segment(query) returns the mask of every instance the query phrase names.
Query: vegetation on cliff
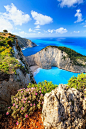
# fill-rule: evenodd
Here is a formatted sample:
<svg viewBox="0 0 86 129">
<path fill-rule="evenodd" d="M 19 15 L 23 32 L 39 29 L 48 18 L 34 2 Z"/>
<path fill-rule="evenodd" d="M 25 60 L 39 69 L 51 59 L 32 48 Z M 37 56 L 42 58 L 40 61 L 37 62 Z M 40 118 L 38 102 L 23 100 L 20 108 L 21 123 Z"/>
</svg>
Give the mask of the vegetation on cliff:
<svg viewBox="0 0 86 129">
<path fill-rule="evenodd" d="M 27 89 L 23 88 L 24 89 L 19 89 L 17 94 L 15 96 L 11 96 L 11 105 L 12 106 L 8 107 L 8 110 L 6 114 L 9 115 L 7 114 L 11 114 L 14 119 L 20 118 L 19 119 L 19 120 L 21 119 L 26 120 L 24 119 L 28 118 L 28 116 L 32 115 L 36 109 L 40 109 L 41 108 L 43 104 L 44 96 L 46 93 L 50 92 L 58 86 L 56 85 L 55 85 L 51 82 L 43 81 L 45 82 L 41 82 L 37 84 L 30 84 L 29 82 L 29 86 L 28 84 Z"/>
<path fill-rule="evenodd" d="M 14 52 L 12 48 L 15 43 L 15 35 L 13 35 L 10 33 L 0 33 L 0 74 L 4 73 L 5 74 L 11 74 L 15 73 L 15 71 L 17 68 L 24 69 L 23 67 L 19 62 L 14 56 Z"/>
<path fill-rule="evenodd" d="M 82 74 L 79 75 L 79 73 L 77 77 L 74 77 L 74 76 L 69 79 L 68 81 L 68 85 L 71 89 L 72 87 L 79 90 L 84 90 L 86 87 L 86 74 L 82 73 Z"/>
<path fill-rule="evenodd" d="M 23 88 L 24 89 L 19 89 L 17 94 L 15 96 L 11 96 L 11 104 L 8 108 L 8 110 L 6 114 L 7 115 L 11 114 L 14 119 L 18 119 L 19 123 L 22 120 L 24 120 L 34 113 L 34 111 L 38 110 L 36 109 L 41 109 L 43 104 L 44 99 L 44 95 L 49 92 L 50 92 L 57 87 L 59 86 L 57 85 L 55 85 L 51 82 L 43 81 L 45 82 L 41 82 L 37 84 L 30 84 L 29 82 L 29 86 L 28 84 L 27 89 Z M 86 74 L 82 74 L 78 75 L 78 77 L 72 77 L 68 82 L 68 88 L 75 88 L 84 92 L 85 94 L 84 96 L 86 97 L 85 88 L 86 90 Z"/>
<path fill-rule="evenodd" d="M 44 48 L 42 50 L 45 49 L 45 52 L 48 48 L 57 48 L 63 52 L 64 52 L 68 54 L 68 57 L 71 59 L 71 61 L 73 61 L 73 64 L 75 64 L 75 65 L 79 65 L 79 66 L 86 66 L 86 64 L 85 64 L 86 63 L 86 56 L 83 56 L 82 54 L 78 53 L 77 52 L 69 48 L 66 47 L 62 47 L 60 46 L 58 47 L 58 46 L 48 46 Z M 67 57 L 63 57 L 64 58 L 64 61 Z M 85 62 L 85 63 L 84 62 Z"/>
</svg>

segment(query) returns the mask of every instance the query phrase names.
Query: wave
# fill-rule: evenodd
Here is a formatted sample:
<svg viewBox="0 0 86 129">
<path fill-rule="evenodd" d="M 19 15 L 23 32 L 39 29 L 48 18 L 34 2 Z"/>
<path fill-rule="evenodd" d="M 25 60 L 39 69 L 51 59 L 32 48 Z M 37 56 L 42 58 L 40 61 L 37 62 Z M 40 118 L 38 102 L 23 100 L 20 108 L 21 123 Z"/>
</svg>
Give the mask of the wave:
<svg viewBox="0 0 86 129">
<path fill-rule="evenodd" d="M 38 72 L 39 74 L 39 71 L 43 68 L 38 68 L 34 73 L 34 77 Z"/>
</svg>

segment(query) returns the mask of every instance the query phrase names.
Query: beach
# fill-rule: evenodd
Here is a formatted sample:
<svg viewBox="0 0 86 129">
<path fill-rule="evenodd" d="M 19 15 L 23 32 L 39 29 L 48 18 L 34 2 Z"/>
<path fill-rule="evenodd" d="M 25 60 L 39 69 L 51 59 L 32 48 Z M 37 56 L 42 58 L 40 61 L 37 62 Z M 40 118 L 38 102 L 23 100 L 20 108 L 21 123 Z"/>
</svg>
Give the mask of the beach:
<svg viewBox="0 0 86 129">
<path fill-rule="evenodd" d="M 36 65 L 35 66 L 31 66 L 30 69 L 32 71 L 33 77 L 36 73 L 38 71 L 36 70 L 40 68 Z"/>
</svg>

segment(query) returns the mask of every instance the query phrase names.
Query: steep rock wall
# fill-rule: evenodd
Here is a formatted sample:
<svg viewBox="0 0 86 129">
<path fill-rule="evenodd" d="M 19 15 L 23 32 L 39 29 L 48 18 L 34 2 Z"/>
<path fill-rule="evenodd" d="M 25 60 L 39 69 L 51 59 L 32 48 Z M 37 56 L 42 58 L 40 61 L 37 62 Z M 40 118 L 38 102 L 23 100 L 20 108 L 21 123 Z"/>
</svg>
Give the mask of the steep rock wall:
<svg viewBox="0 0 86 129">
<path fill-rule="evenodd" d="M 11 74 L 0 73 L 0 113 L 1 112 L 3 111 L 7 104 L 9 104 L 11 100 L 11 95 L 15 95 L 16 94 L 18 89 L 22 88 L 26 88 L 29 82 L 30 83 L 36 83 L 34 79 L 31 71 L 28 64 L 27 63 L 25 57 L 24 57 L 20 47 L 19 46 L 17 41 L 15 39 L 15 43 L 12 48 L 13 48 L 14 52 L 14 57 L 19 61 L 22 66 L 24 66 L 24 69 L 26 70 L 18 69 L 20 68 L 16 69 L 16 75 L 15 73 Z M 1 107 L 1 105 L 2 105 L 4 106 Z"/>
<path fill-rule="evenodd" d="M 16 37 L 18 41 L 19 46 L 22 48 L 26 47 L 24 48 L 29 47 L 33 47 L 38 46 L 30 40 L 25 38 L 21 38 L 20 36 L 16 36 Z"/>
</svg>

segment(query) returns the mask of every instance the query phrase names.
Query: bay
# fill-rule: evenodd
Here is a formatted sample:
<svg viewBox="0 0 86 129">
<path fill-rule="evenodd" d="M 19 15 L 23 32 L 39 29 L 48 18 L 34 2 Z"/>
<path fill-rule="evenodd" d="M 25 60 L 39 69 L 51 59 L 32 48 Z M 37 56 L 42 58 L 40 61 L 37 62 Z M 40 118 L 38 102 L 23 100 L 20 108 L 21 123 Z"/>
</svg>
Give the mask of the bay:
<svg viewBox="0 0 86 129">
<path fill-rule="evenodd" d="M 28 38 L 32 41 L 37 44 L 37 46 L 32 48 L 27 48 L 23 50 L 22 51 L 24 55 L 25 56 L 29 56 L 34 54 L 38 52 L 45 47 L 50 45 L 53 46 L 62 46 L 70 48 L 81 54 L 86 56 L 86 37 L 65 37 L 67 38 L 63 37 L 56 37 L 54 38 Z M 51 81 L 55 84 L 67 84 L 69 79 L 73 76 L 77 76 L 79 74 L 77 73 L 69 72 L 65 70 L 60 69 L 56 67 L 52 67 L 52 68 L 48 70 L 44 69 L 37 70 L 40 72 L 36 72 L 34 76 L 35 79 L 37 83 L 40 82 L 45 81 L 43 80 Z"/>
</svg>

